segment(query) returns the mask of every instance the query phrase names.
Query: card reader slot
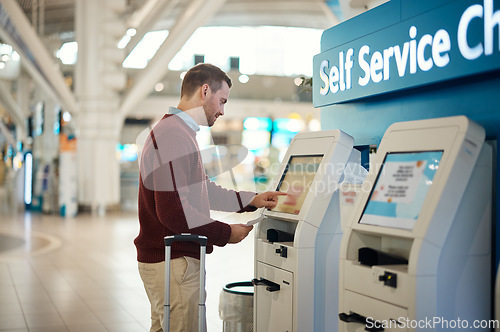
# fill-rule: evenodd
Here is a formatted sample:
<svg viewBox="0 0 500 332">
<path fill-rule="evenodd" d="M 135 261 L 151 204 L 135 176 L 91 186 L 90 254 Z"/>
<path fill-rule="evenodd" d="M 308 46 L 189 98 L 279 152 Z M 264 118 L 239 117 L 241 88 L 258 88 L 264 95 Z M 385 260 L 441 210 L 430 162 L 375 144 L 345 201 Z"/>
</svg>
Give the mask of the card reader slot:
<svg viewBox="0 0 500 332">
<path fill-rule="evenodd" d="M 403 265 L 408 264 L 408 260 L 406 258 L 396 255 L 384 252 L 383 251 L 367 247 L 363 247 L 358 250 L 358 260 L 361 265 L 371 266 L 386 265 Z"/>
<path fill-rule="evenodd" d="M 267 240 L 272 243 L 277 242 L 292 242 L 294 239 L 294 234 L 280 230 L 271 228 L 267 230 Z"/>
</svg>

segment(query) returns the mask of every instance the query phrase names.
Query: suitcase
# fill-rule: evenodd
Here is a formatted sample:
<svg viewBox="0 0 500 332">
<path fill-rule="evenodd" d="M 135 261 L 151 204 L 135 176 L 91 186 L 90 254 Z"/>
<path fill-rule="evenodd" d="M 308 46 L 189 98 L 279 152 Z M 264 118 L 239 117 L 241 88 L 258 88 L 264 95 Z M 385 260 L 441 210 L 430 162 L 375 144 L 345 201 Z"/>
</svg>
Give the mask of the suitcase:
<svg viewBox="0 0 500 332">
<path fill-rule="evenodd" d="M 172 242 L 183 241 L 196 242 L 200 244 L 200 283 L 199 306 L 198 328 L 200 332 L 205 332 L 205 318 L 206 313 L 205 300 L 205 259 L 206 253 L 207 237 L 193 234 L 181 234 L 179 235 L 167 236 L 164 238 L 165 244 L 165 290 L 164 313 L 164 331 L 166 332 L 170 331 L 170 268 L 171 248 Z"/>
</svg>

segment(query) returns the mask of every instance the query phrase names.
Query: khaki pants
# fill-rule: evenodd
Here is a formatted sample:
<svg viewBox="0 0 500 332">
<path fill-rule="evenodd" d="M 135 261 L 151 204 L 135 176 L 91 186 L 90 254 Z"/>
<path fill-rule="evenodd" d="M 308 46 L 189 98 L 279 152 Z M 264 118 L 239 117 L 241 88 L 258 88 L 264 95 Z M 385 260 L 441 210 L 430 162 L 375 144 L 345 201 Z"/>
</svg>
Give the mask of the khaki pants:
<svg viewBox="0 0 500 332">
<path fill-rule="evenodd" d="M 198 331 L 198 314 L 200 261 L 190 257 L 183 257 L 171 260 L 170 279 L 170 332 L 194 332 Z M 163 331 L 164 294 L 165 272 L 165 262 L 156 263 L 152 264 L 139 262 L 139 272 L 144 284 L 147 295 L 151 304 L 151 325 L 150 332 L 159 332 Z"/>
</svg>

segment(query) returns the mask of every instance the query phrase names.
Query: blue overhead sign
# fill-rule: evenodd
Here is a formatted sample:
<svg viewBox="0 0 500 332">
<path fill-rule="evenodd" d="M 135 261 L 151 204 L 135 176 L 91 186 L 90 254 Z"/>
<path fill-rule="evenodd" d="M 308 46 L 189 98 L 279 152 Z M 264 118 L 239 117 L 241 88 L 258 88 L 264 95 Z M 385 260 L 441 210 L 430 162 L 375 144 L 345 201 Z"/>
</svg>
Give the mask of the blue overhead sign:
<svg viewBox="0 0 500 332">
<path fill-rule="evenodd" d="M 455 1 L 437 0 L 429 5 L 430 1 L 416 2 L 422 4 L 421 8 L 414 7 L 408 0 L 393 0 L 378 7 L 375 13 L 366 12 L 358 17 L 327 30 L 323 36 L 322 45 L 336 45 L 314 57 L 313 90 L 313 103 L 315 108 L 414 87 L 432 84 L 442 81 L 500 69 L 500 0 L 459 0 Z M 364 31 L 365 27 L 355 25 L 362 24 L 365 13 L 368 19 L 363 21 L 369 25 L 377 13 L 385 13 L 388 20 L 374 23 L 379 25 L 376 29 L 356 37 L 351 30 Z M 346 40 L 349 34 L 355 38 Z M 434 8 L 425 10 L 427 5 Z"/>
</svg>

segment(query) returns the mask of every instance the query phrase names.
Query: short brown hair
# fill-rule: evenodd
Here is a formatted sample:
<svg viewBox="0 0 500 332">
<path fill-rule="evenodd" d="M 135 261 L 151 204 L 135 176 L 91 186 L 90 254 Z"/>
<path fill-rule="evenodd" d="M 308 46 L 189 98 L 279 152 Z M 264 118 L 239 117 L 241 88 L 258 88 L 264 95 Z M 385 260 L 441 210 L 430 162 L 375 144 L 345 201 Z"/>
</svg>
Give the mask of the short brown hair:
<svg viewBox="0 0 500 332">
<path fill-rule="evenodd" d="M 184 96 L 189 97 L 193 95 L 198 88 L 205 84 L 209 85 L 213 93 L 217 92 L 221 87 L 224 80 L 228 85 L 230 89 L 232 85 L 231 80 L 224 71 L 222 71 L 219 67 L 206 63 L 200 63 L 191 68 L 186 74 L 183 79 L 181 89 L 181 98 Z"/>
</svg>

